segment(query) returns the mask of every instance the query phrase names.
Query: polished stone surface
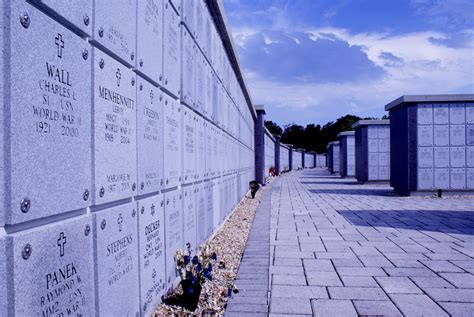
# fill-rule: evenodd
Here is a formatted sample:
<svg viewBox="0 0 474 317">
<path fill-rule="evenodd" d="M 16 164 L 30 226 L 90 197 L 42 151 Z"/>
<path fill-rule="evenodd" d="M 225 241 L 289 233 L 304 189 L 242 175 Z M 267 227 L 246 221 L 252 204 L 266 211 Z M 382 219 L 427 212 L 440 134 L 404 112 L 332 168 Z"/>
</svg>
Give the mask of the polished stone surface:
<svg viewBox="0 0 474 317">
<path fill-rule="evenodd" d="M 67 316 L 73 314 L 88 316 L 93 315 L 95 310 L 93 252 L 93 230 L 90 216 L 82 216 L 60 222 L 37 227 L 33 229 L 11 234 L 8 238 L 7 255 L 7 272 L 13 283 L 12 287 L 15 291 L 8 294 L 12 297 L 9 315 L 24 316 L 34 315 L 43 316 L 50 316 L 54 314 Z"/>
</svg>

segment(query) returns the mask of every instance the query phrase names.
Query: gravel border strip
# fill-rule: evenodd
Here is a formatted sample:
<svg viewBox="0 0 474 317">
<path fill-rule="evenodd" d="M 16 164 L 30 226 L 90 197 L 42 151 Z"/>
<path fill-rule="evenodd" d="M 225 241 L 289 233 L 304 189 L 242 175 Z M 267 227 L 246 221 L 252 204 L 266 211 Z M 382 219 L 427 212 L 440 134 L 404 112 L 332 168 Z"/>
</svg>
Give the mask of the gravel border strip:
<svg viewBox="0 0 474 317">
<path fill-rule="evenodd" d="M 229 299 L 227 308 L 225 314 L 226 317 L 240 316 L 267 316 L 269 311 L 269 302 L 268 297 L 270 288 L 269 288 L 270 246 L 270 227 L 271 201 L 272 185 L 268 184 L 261 198 L 261 203 L 257 210 L 242 259 L 237 276 L 236 283 L 240 290 L 239 294 L 235 295 Z"/>
<path fill-rule="evenodd" d="M 207 281 L 203 286 L 198 308 L 193 312 L 188 311 L 178 307 L 161 304 L 157 307 L 152 316 L 156 317 L 161 316 L 188 316 L 192 315 L 203 316 L 210 316 L 223 315 L 226 309 L 228 299 L 227 294 L 227 288 L 235 283 L 238 288 L 242 290 L 239 282 L 236 278 L 239 268 L 246 260 L 246 256 L 244 252 L 246 249 L 247 239 L 252 240 L 252 234 L 249 235 L 252 224 L 257 217 L 255 215 L 260 204 L 261 197 L 270 197 L 269 186 L 266 186 L 257 192 L 255 199 L 250 199 L 249 191 L 241 200 L 215 234 L 209 239 L 208 244 L 211 250 L 216 252 L 218 256 L 217 262 L 222 261 L 225 263 L 225 269 L 215 269 L 213 273 L 213 277 L 212 281 Z M 179 285 L 174 291 L 181 292 Z M 205 299 L 206 294 L 208 299 Z"/>
</svg>

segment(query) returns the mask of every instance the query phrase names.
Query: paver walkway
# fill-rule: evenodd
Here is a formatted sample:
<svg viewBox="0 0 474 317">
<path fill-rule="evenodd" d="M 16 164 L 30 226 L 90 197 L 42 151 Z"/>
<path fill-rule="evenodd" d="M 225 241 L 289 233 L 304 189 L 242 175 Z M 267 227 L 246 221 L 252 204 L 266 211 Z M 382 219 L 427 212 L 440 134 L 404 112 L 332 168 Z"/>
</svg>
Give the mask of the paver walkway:
<svg viewBox="0 0 474 317">
<path fill-rule="evenodd" d="M 474 198 L 453 198 L 399 197 L 393 194 L 391 188 L 386 185 L 359 185 L 353 180 L 330 175 L 326 170 L 312 169 L 287 174 L 277 179 L 263 198 L 251 232 L 260 233 L 258 242 L 250 237 L 237 282 L 242 291 L 230 301 L 226 316 L 286 315 L 317 316 L 355 316 L 359 315 L 408 316 L 474 316 Z M 259 246 L 270 245 L 269 259 Z M 269 218 L 271 230 L 265 230 L 265 220 Z"/>
</svg>

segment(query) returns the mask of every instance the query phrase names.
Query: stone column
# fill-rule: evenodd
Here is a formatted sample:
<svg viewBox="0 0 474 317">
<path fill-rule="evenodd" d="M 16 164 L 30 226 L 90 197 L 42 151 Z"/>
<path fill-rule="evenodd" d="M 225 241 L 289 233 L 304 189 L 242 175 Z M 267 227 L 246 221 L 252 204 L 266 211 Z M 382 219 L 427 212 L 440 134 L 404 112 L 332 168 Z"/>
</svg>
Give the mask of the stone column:
<svg viewBox="0 0 474 317">
<path fill-rule="evenodd" d="M 259 184 L 265 185 L 265 176 L 264 172 L 265 164 L 265 155 L 264 132 L 264 118 L 266 113 L 263 105 L 255 105 L 257 116 L 255 127 L 255 136 L 254 134 L 255 140 L 255 179 Z"/>
<path fill-rule="evenodd" d="M 289 171 L 292 171 L 293 169 L 293 146 L 291 145 L 289 145 Z"/>
<path fill-rule="evenodd" d="M 280 144 L 281 136 L 277 135 L 274 135 L 275 141 L 275 170 L 277 175 L 281 174 L 280 173 L 281 166 L 280 165 Z"/>
</svg>

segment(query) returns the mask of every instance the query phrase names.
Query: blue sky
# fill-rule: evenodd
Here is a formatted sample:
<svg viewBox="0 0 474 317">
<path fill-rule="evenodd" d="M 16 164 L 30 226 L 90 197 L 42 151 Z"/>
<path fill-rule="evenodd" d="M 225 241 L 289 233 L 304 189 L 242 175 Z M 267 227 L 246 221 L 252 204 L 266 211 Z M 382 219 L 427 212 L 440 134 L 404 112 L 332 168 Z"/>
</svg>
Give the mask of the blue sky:
<svg viewBox="0 0 474 317">
<path fill-rule="evenodd" d="M 474 1 L 469 0 L 240 0 L 223 0 L 225 8 L 241 63 L 254 103 L 266 105 L 267 119 L 275 121 L 280 125 L 317 123 L 324 124 L 348 113 L 364 117 L 382 117 L 385 113 L 382 106 L 402 95 L 411 94 L 474 93 Z"/>
</svg>

